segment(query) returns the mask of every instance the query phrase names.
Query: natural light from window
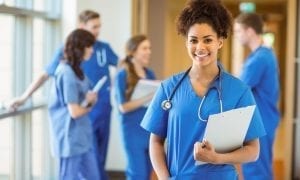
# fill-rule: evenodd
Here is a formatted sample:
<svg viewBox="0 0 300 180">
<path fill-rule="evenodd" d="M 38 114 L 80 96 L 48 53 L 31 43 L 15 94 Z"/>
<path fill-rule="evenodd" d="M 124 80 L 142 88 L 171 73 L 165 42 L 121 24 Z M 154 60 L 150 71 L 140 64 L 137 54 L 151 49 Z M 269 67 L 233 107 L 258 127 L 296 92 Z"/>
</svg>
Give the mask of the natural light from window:
<svg viewBox="0 0 300 180">
<path fill-rule="evenodd" d="M 13 55 L 12 57 L 14 28 L 13 26 L 14 22 L 14 18 L 11 16 L 0 14 L 0 25 L 1 29 L 0 44 L 1 55 L 0 72 L 0 82 L 2 83 L 1 87 L 0 96 L 0 102 L 5 103 L 13 95 L 12 84 L 13 80 L 12 73 L 12 69 Z M 10 154 L 12 150 L 11 145 L 11 123 L 13 118 L 0 119 L 0 130 L 1 134 L 0 139 L 0 180 L 9 179 L 10 175 L 11 159 L 11 154 Z"/>
</svg>

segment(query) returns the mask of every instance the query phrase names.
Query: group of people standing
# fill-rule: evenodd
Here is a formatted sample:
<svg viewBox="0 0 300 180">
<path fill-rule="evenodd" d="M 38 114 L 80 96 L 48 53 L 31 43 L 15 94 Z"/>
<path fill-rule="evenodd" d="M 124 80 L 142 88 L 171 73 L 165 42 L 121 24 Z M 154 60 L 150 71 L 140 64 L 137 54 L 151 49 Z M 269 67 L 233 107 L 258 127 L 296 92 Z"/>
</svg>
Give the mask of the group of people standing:
<svg viewBox="0 0 300 180">
<path fill-rule="evenodd" d="M 53 155 L 58 159 L 59 171 L 59 179 L 66 180 L 84 179 L 93 180 L 99 179 L 104 180 L 108 179 L 105 169 L 105 163 L 107 154 L 110 126 L 112 106 L 110 101 L 111 83 L 109 75 L 109 66 L 116 66 L 119 64 L 120 69 L 115 78 L 116 97 L 120 114 L 120 118 L 123 142 L 128 162 L 126 173 L 127 179 L 149 179 L 152 171 L 152 167 L 148 153 L 148 143 L 150 135 L 139 125 L 147 108 L 142 105 L 151 100 L 154 92 L 144 97 L 134 100 L 129 99 L 139 79 L 155 79 L 154 72 L 148 68 L 151 52 L 151 45 L 149 39 L 144 35 L 136 35 L 129 39 L 126 45 L 126 58 L 119 63 L 119 58 L 108 43 L 97 40 L 101 26 L 100 15 L 96 11 L 87 10 L 80 13 L 79 18 L 78 28 L 69 34 L 64 45 L 59 48 L 50 62 L 46 67 L 44 72 L 32 83 L 22 95 L 11 102 L 11 107 L 15 109 L 26 102 L 26 101 L 49 77 L 53 77 L 54 81 L 51 87 L 48 106 L 49 112 L 51 138 Z M 93 92 L 91 88 L 104 76 L 108 76 L 107 80 L 98 92 Z M 86 102 L 84 106 L 82 102 Z"/>
<path fill-rule="evenodd" d="M 242 171 L 245 179 L 273 179 L 272 162 L 272 149 L 275 133 L 279 120 L 279 115 L 276 107 L 279 93 L 277 60 L 272 50 L 263 46 L 263 42 L 261 37 L 263 24 L 260 16 L 254 13 L 247 13 L 239 15 L 234 21 L 234 31 L 241 43 L 250 48 L 251 53 L 245 62 L 240 79 L 234 77 L 225 71 L 218 59 L 218 54 L 232 27 L 232 17 L 228 10 L 217 0 L 190 0 L 179 15 L 177 22 L 177 32 L 185 38 L 186 48 L 192 63 L 191 67 L 187 71 L 174 75 L 163 81 L 157 91 L 135 100 L 130 99 L 135 87 L 140 79 L 156 80 L 154 72 L 148 68 L 151 54 L 151 44 L 146 35 L 137 35 L 130 38 L 126 45 L 126 57 L 120 61 L 116 54 L 107 43 L 97 40 L 101 26 L 100 15 L 96 12 L 89 10 L 83 11 L 79 16 L 79 28 L 70 33 L 64 45 L 58 49 L 53 59 L 38 79 L 31 84 L 21 97 L 15 99 L 11 105 L 14 109 L 20 106 L 51 76 L 54 80 L 51 89 L 49 103 L 50 128 L 53 153 L 59 163 L 59 179 L 64 180 L 86 179 L 90 180 L 99 179 L 104 180 L 108 179 L 105 169 L 112 108 L 110 101 L 111 83 L 109 77 L 99 92 L 92 92 L 93 86 L 104 76 L 109 76 L 109 66 L 120 66 L 114 79 L 115 96 L 120 119 L 123 143 L 127 159 L 126 178 L 134 180 L 150 179 L 153 169 L 159 179 L 238 179 L 238 174 L 235 168 L 235 164 L 242 164 Z M 202 139 L 209 115 L 250 105 L 257 105 L 242 147 L 231 152 L 225 153 L 218 153 L 209 141 L 198 141 Z M 202 165 L 195 165 L 195 160 L 209 163 Z M 148 108 L 143 105 L 148 101 L 152 101 Z"/>
</svg>

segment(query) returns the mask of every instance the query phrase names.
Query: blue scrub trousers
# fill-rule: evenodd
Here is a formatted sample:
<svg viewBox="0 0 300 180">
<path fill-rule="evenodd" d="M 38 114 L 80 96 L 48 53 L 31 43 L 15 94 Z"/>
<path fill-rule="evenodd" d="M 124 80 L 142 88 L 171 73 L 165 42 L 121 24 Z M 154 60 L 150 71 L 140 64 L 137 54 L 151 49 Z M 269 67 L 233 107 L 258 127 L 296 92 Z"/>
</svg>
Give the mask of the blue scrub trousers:
<svg viewBox="0 0 300 180">
<path fill-rule="evenodd" d="M 101 177 L 101 180 L 108 180 L 108 176 L 105 170 L 105 166 L 107 154 L 109 138 L 110 130 L 111 106 L 109 105 L 103 109 L 101 114 L 100 114 L 96 117 L 91 117 L 93 126 L 94 136 L 94 149 L 96 156 L 98 164 L 100 177 Z"/>
<path fill-rule="evenodd" d="M 273 174 L 273 149 L 272 151 L 274 140 L 274 135 L 273 135 L 267 134 L 269 135 L 264 136 L 259 139 L 260 141 L 260 154 L 258 159 L 256 162 L 248 163 L 244 164 L 242 167 L 243 172 L 244 180 L 272 180 L 274 179 Z"/>
<path fill-rule="evenodd" d="M 148 149 L 144 148 L 139 149 L 127 148 L 126 150 L 127 158 L 128 162 L 126 172 L 126 179 L 129 180 L 150 180 L 151 173 L 152 171 L 152 167 L 149 155 L 149 153 Z"/>
<path fill-rule="evenodd" d="M 153 170 L 151 163 L 149 153 L 149 140 L 150 134 L 139 125 L 131 122 L 122 123 L 123 141 L 127 158 L 126 176 L 126 180 L 149 180 L 151 176 L 152 168 Z"/>
<path fill-rule="evenodd" d="M 100 180 L 99 176 L 97 163 L 96 158 L 94 152 L 91 150 L 83 154 L 78 155 L 65 158 L 60 158 L 59 161 L 59 180 Z"/>
</svg>

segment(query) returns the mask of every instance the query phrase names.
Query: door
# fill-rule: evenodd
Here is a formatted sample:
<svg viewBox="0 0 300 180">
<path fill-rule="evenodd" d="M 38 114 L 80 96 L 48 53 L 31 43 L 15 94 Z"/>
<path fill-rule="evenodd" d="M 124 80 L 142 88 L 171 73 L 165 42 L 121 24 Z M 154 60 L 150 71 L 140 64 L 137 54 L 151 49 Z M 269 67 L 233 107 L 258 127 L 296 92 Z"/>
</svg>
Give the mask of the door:
<svg viewBox="0 0 300 180">
<path fill-rule="evenodd" d="M 300 180 L 300 81 L 300 36 L 298 33 L 297 38 L 297 43 L 296 47 L 297 47 L 295 62 L 295 89 L 295 97 L 296 97 L 294 113 L 295 120 L 294 127 L 293 149 L 293 179 L 296 180 Z M 300 0 L 298 0 L 297 3 L 297 14 L 298 20 L 300 17 Z M 296 32 L 299 32 L 300 28 L 300 24 L 297 20 Z"/>
</svg>

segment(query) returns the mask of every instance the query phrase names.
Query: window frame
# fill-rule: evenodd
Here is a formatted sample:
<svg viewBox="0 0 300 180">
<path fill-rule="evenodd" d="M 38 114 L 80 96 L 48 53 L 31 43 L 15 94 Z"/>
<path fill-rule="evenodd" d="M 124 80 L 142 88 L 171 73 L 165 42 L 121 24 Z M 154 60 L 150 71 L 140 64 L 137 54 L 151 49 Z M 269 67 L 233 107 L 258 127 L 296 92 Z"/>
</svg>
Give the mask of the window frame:
<svg viewBox="0 0 300 180">
<path fill-rule="evenodd" d="M 14 16 L 15 20 L 14 24 L 13 51 L 12 63 L 13 81 L 12 88 L 14 97 L 18 96 L 24 92 L 28 85 L 33 79 L 32 75 L 33 61 L 33 18 L 41 18 L 44 22 L 43 43 L 43 58 L 42 60 L 44 65 L 51 60 L 53 53 L 61 39 L 61 1 L 57 0 L 45 0 L 45 5 L 46 9 L 43 11 L 38 11 L 33 9 L 33 0 L 16 0 L 14 6 L 6 6 L 3 2 L 0 5 L 0 13 L 7 15 Z M 28 180 L 32 179 L 32 165 L 31 150 L 32 146 L 31 133 L 31 126 L 32 112 L 36 110 L 43 110 L 45 112 L 41 120 L 43 120 L 42 127 L 44 131 L 42 142 L 43 149 L 41 158 L 46 160 L 42 162 L 42 172 L 41 179 L 53 179 L 55 176 L 54 161 L 50 155 L 49 138 L 46 108 L 46 99 L 44 99 L 39 102 L 34 102 L 31 100 L 16 111 L 12 112 L 5 110 L 0 110 L 0 121 L 4 120 L 8 117 L 13 117 L 13 120 L 11 124 L 12 137 L 10 141 L 12 146 L 11 157 L 10 177 L 13 179 L 21 179 Z M 42 94 L 46 94 L 45 90 Z"/>
</svg>

